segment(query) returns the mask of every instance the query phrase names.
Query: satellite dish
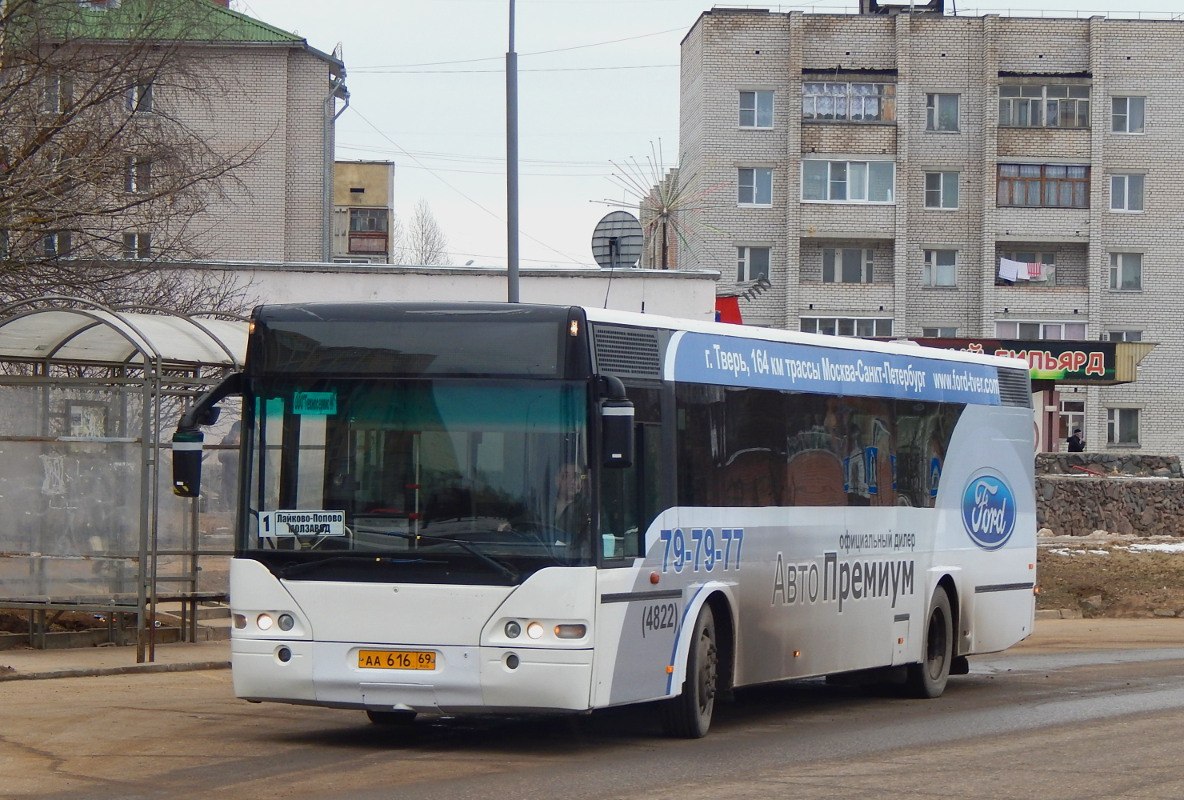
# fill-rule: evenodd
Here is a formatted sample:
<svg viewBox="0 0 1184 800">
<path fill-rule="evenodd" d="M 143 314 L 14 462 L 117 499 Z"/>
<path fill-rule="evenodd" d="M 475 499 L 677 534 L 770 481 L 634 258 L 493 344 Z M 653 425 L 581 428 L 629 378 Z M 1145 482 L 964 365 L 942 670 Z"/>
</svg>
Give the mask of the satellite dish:
<svg viewBox="0 0 1184 800">
<path fill-rule="evenodd" d="M 627 268 L 635 266 L 641 254 L 643 246 L 643 230 L 637 218 L 625 211 L 618 210 L 608 214 L 599 221 L 595 228 L 591 242 L 593 256 L 600 267 L 604 269 Z"/>
</svg>

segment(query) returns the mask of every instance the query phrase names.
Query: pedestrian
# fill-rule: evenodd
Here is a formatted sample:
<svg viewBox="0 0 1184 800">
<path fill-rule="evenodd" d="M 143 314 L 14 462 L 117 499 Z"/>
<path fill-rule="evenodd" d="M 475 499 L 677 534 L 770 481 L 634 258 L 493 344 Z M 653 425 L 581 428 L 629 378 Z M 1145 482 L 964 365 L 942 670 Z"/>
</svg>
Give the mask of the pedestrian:
<svg viewBox="0 0 1184 800">
<path fill-rule="evenodd" d="M 1067 448 L 1068 452 L 1083 452 L 1085 448 L 1085 442 L 1082 436 L 1082 430 L 1079 428 L 1074 428 L 1071 435 L 1067 438 Z"/>
</svg>

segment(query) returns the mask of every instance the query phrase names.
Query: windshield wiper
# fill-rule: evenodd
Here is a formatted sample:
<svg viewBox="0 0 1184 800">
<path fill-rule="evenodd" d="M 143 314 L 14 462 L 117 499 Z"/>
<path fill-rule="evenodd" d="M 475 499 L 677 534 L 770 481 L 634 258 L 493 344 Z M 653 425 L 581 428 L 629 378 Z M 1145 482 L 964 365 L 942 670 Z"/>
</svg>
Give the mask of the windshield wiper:
<svg viewBox="0 0 1184 800">
<path fill-rule="evenodd" d="M 508 564 L 493 557 L 466 541 L 454 538 L 427 534 L 398 531 L 391 531 L 390 534 L 415 542 L 421 540 L 432 542 L 438 542 L 454 544 L 477 558 L 507 578 L 513 583 L 519 583 L 519 574 Z"/>
<path fill-rule="evenodd" d="M 280 578 L 291 578 L 316 569 L 326 564 L 347 562 L 352 563 L 371 563 L 389 565 L 400 564 L 404 565 L 415 564 L 444 563 L 437 560 L 421 558 L 413 558 L 367 555 L 337 555 L 316 560 L 291 563 L 281 568 L 278 572 Z"/>
</svg>

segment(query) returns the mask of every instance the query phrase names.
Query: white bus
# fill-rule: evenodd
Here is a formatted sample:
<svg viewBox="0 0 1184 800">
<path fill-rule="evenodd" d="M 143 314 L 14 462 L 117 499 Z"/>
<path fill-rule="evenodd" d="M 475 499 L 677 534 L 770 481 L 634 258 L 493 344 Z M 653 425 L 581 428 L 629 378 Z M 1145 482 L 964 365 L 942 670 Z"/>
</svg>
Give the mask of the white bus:
<svg viewBox="0 0 1184 800">
<path fill-rule="evenodd" d="M 306 304 L 256 308 L 245 367 L 187 411 L 174 438 L 175 492 L 190 497 L 200 492 L 200 427 L 216 419 L 216 402 L 231 393 L 243 396 L 241 498 L 231 578 L 233 687 L 240 698 L 364 710 L 376 724 L 406 723 L 419 715 L 583 711 L 656 701 L 669 734 L 697 738 L 708 731 L 715 700 L 739 686 L 844 673 L 901 681 L 915 696 L 940 696 L 950 674 L 966 673 L 968 655 L 1005 649 L 1031 634 L 1034 615 L 1035 541 L 1033 416 L 1027 364 L 1015 360 L 921 347 L 581 308 L 501 304 Z"/>
</svg>

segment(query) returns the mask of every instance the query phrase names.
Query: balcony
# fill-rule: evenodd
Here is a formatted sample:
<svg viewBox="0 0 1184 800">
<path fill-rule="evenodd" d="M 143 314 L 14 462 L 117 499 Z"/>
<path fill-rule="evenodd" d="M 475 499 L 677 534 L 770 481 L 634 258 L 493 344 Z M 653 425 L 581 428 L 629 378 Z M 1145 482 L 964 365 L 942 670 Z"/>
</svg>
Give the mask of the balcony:
<svg viewBox="0 0 1184 800">
<path fill-rule="evenodd" d="M 348 252 L 352 254 L 375 255 L 386 255 L 388 251 L 388 234 L 383 231 L 350 231 L 349 236 Z"/>
</svg>

